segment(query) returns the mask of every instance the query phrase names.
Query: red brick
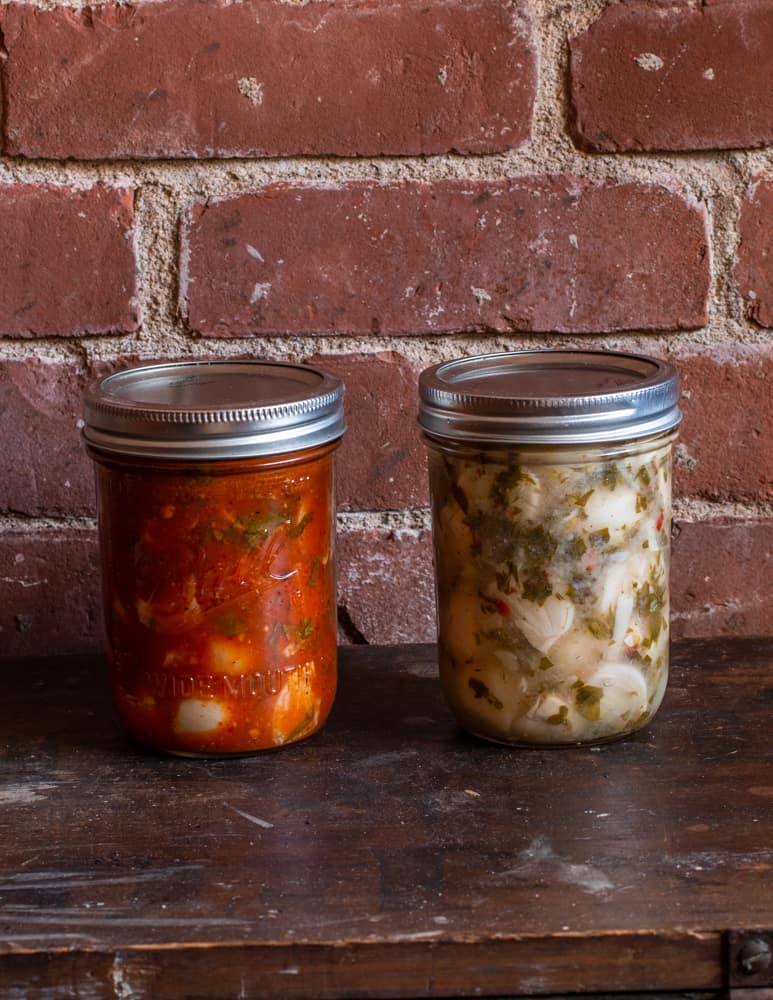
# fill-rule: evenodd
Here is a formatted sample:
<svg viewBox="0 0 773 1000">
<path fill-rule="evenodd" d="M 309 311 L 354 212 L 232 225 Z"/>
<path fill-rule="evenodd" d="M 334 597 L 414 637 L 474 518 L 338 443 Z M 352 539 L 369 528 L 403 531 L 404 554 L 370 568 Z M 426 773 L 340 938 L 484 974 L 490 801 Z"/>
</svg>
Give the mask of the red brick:
<svg viewBox="0 0 773 1000">
<path fill-rule="evenodd" d="M 425 454 L 416 423 L 418 370 L 395 352 L 384 352 L 375 355 L 315 356 L 308 361 L 327 370 L 344 380 L 346 388 L 345 400 L 347 431 L 337 456 L 337 501 L 340 510 L 384 510 L 428 505 L 428 483 Z"/>
<path fill-rule="evenodd" d="M 773 350 L 767 349 L 732 360 L 720 361 L 708 356 L 694 356 L 676 362 L 679 371 L 684 419 L 675 453 L 675 489 L 679 495 L 695 495 L 718 500 L 769 501 L 773 500 L 773 371 Z"/>
<path fill-rule="evenodd" d="M 345 333 L 356 335 L 453 332 L 466 330 L 591 332 L 596 330 L 693 328 L 705 324 L 709 272 L 704 211 L 663 186 L 639 184 L 601 185 L 571 177 L 528 177 L 499 182 L 447 181 L 432 185 L 351 183 L 332 188 L 273 184 L 254 194 L 194 207 L 188 238 L 190 253 L 187 305 L 191 327 L 205 335 Z"/>
<path fill-rule="evenodd" d="M 6 97 L 5 151 L 11 155 L 56 158 L 139 158 L 319 154 L 360 155 L 498 151 L 516 146 L 529 136 L 536 81 L 536 56 L 522 0 L 414 0 L 385 4 L 362 0 L 302 5 L 263 0 L 228 3 L 223 0 L 171 0 L 165 3 L 128 6 L 105 4 L 78 10 L 60 8 L 44 11 L 20 4 L 3 8 L 0 25 L 8 55 L 4 69 Z"/>
<path fill-rule="evenodd" d="M 762 146 L 773 142 L 773 9 L 770 0 L 728 0 L 700 5 L 635 2 L 611 3 L 589 29 L 570 42 L 571 98 L 576 136 L 583 146 L 595 151 L 694 150 Z"/>
<path fill-rule="evenodd" d="M 0 513 L 11 512 L 34 516 L 87 516 L 95 513 L 95 492 L 92 466 L 81 441 L 80 426 L 83 393 L 89 384 L 115 371 L 141 363 L 136 357 L 127 357 L 111 362 L 98 362 L 85 368 L 73 361 L 47 362 L 35 359 L 0 362 L 0 437 L 12 459 L 5 463 L 4 475 L 0 479 Z"/>
<path fill-rule="evenodd" d="M 133 244 L 133 191 L 99 186 L 81 191 L 57 186 L 31 185 L 0 185 L 0 336 L 32 337 L 133 331 L 137 325 L 135 294 L 136 274 Z"/>
<path fill-rule="evenodd" d="M 738 289 L 744 300 L 747 317 L 764 327 L 773 328 L 773 178 L 756 177 L 742 208 L 739 227 L 740 237 L 735 274 Z"/>
<path fill-rule="evenodd" d="M 675 638 L 732 635 L 773 635 L 773 520 L 714 521 L 676 524 L 672 563 L 672 631 Z"/>
<path fill-rule="evenodd" d="M 0 655 L 35 655 L 89 652 L 101 649 L 103 635 L 97 541 L 95 531 L 67 529 L 62 531 L 44 530 L 37 534 L 13 531 L 0 533 Z"/>
<path fill-rule="evenodd" d="M 92 514 L 94 510 L 94 484 L 89 461 L 82 447 L 77 424 L 81 414 L 81 398 L 88 379 L 82 368 L 72 363 L 46 363 L 32 360 L 0 362 L 0 439 L 7 456 L 0 482 L 0 512 L 10 511 L 32 515 Z"/>
<path fill-rule="evenodd" d="M 383 530 L 363 530 L 339 533 L 337 540 L 337 557 L 339 620 L 342 641 L 384 644 L 431 641 L 435 640 L 435 605 L 430 532 L 391 532 Z"/>
</svg>

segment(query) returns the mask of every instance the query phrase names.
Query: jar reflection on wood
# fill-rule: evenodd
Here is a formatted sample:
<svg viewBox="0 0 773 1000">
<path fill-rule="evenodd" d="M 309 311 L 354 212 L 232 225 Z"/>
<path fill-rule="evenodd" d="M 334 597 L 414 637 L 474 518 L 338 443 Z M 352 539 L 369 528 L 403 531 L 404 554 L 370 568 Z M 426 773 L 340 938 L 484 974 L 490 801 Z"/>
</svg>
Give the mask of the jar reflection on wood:
<svg viewBox="0 0 773 1000">
<path fill-rule="evenodd" d="M 545 351 L 462 359 L 432 368 L 422 374 L 420 421 L 429 453 L 437 595 L 440 679 L 446 698 L 462 725 L 475 734 L 504 743 L 554 745 L 604 741 L 631 733 L 651 720 L 665 693 L 668 669 L 671 450 L 679 420 L 677 374 L 671 366 L 652 359 L 610 353 Z"/>
<path fill-rule="evenodd" d="M 343 432 L 342 385 L 326 374 L 306 367 L 255 362 L 196 362 L 129 370 L 107 378 L 89 391 L 86 399 L 84 437 L 96 467 L 105 618 L 113 688 L 118 712 L 131 734 L 142 743 L 170 752 L 195 755 L 244 753 L 286 745 L 308 737 L 322 726 L 332 706 L 336 685 L 333 454 Z"/>
</svg>

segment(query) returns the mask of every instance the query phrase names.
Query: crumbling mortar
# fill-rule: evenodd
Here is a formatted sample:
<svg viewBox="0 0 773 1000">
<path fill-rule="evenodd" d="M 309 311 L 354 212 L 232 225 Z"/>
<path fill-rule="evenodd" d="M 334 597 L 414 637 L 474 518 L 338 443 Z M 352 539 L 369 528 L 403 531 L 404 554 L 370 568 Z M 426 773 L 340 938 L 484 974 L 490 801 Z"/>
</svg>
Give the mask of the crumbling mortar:
<svg viewBox="0 0 773 1000">
<path fill-rule="evenodd" d="M 44 531 L 54 531 L 58 532 L 73 531 L 81 531 L 87 533 L 93 533 L 97 528 L 96 518 L 71 516 L 53 517 L 41 517 L 27 516 L 20 514 L 5 514 L 0 516 L 0 535 L 14 533 L 36 535 Z"/>
<path fill-rule="evenodd" d="M 428 507 L 411 508 L 379 511 L 338 512 L 336 522 L 337 531 L 342 534 L 375 531 L 401 538 L 419 538 L 431 529 L 431 513 Z M 703 523 L 720 520 L 742 522 L 751 522 L 773 518 L 773 503 L 722 502 L 691 498 L 675 498 L 673 504 L 673 518 L 676 523 Z M 97 529 L 97 519 L 89 517 L 37 517 L 18 514 L 0 515 L 0 535 L 14 533 L 35 535 L 45 531 L 94 533 Z"/>
<path fill-rule="evenodd" d="M 715 319 L 716 329 L 706 328 L 696 331 L 675 333 L 646 333 L 635 331 L 610 334 L 481 334 L 469 333 L 396 337 L 309 336 L 299 337 L 264 336 L 223 340 L 211 338 L 192 338 L 178 332 L 163 331 L 151 340 L 139 334 L 120 337 L 68 338 L 46 338 L 39 340 L 0 340 L 0 361 L 40 360 L 49 363 L 75 361 L 85 366 L 99 362 L 114 363 L 126 358 L 151 361 L 163 358 L 259 357 L 296 362 L 318 355 L 363 355 L 395 352 L 418 369 L 456 356 L 512 350 L 588 347 L 671 356 L 675 361 L 703 355 L 734 365 L 756 357 L 768 357 L 771 351 L 770 332 L 756 328 L 738 330 L 733 322 Z"/>
<path fill-rule="evenodd" d="M 728 502 L 706 500 L 697 498 L 673 498 L 673 521 L 684 523 L 700 523 L 724 519 L 728 520 L 745 521 L 765 520 L 773 517 L 773 503 L 761 501 L 756 503 Z"/>
<path fill-rule="evenodd" d="M 140 352 L 146 345 L 153 350 L 171 334 L 178 334 L 177 297 L 179 247 L 178 222 L 183 199 L 179 191 L 159 184 L 150 184 L 139 189 L 136 220 L 137 231 L 138 295 L 142 319 L 138 338 Z"/>
<path fill-rule="evenodd" d="M 705 190 L 718 190 L 725 165 L 742 169 L 746 175 L 773 169 L 773 149 L 763 150 L 680 153 L 588 154 L 576 149 L 565 135 L 546 135 L 510 152 L 488 155 L 397 156 L 374 158 L 338 157 L 293 157 L 270 159 L 194 159 L 139 162 L 127 161 L 85 161 L 27 160 L 0 157 L 0 183 L 48 183 L 86 189 L 99 182 L 114 186 L 160 185 L 176 191 L 189 202 L 223 199 L 257 191 L 275 183 L 337 187 L 354 182 L 394 183 L 399 181 L 432 183 L 443 180 L 496 181 L 532 176 L 571 174 L 590 181 L 620 183 L 668 184 L 674 178 L 699 199 Z M 564 127 L 557 121 L 552 128 Z"/>
</svg>

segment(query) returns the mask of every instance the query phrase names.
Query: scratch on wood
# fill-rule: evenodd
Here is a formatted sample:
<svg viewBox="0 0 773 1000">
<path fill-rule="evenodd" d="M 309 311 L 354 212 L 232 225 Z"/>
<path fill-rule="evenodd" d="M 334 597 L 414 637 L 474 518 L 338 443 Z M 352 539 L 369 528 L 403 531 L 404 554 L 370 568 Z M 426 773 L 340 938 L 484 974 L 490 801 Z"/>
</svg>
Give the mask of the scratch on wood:
<svg viewBox="0 0 773 1000">
<path fill-rule="evenodd" d="M 0 882 L 0 891 L 76 888 L 149 882 L 179 876 L 182 872 L 202 869 L 202 864 L 186 864 L 172 867 L 149 870 L 124 876 L 110 876 L 102 877 L 70 871 L 19 872 Z"/>
<path fill-rule="evenodd" d="M 270 822 L 261 818 L 248 813 L 228 804 L 227 804 L 230 809 L 245 819 L 263 829 L 271 829 L 275 826 Z"/>
<path fill-rule="evenodd" d="M 405 934 L 397 934 L 390 936 L 389 940 L 393 943 L 398 943 L 414 941 L 430 940 L 443 934 L 443 930 L 437 930 L 433 931 L 428 931 Z"/>
</svg>

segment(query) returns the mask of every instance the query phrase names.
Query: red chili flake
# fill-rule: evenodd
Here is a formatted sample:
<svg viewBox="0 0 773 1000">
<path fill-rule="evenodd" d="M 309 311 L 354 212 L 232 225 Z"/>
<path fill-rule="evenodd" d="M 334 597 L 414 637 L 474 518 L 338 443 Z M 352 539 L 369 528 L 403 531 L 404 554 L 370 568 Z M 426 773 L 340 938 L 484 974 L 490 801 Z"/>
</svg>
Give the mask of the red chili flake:
<svg viewBox="0 0 773 1000">
<path fill-rule="evenodd" d="M 495 603 L 497 610 L 499 614 L 505 617 L 510 616 L 510 608 L 508 604 L 504 601 L 500 599 L 495 599 Z"/>
<path fill-rule="evenodd" d="M 592 572 L 592 567 L 589 563 L 589 565 L 586 565 L 585 570 L 586 568 L 586 572 Z"/>
<path fill-rule="evenodd" d="M 665 513 L 661 512 L 656 523 L 656 530 L 659 531 L 662 529 L 664 521 L 664 514 Z"/>
</svg>

